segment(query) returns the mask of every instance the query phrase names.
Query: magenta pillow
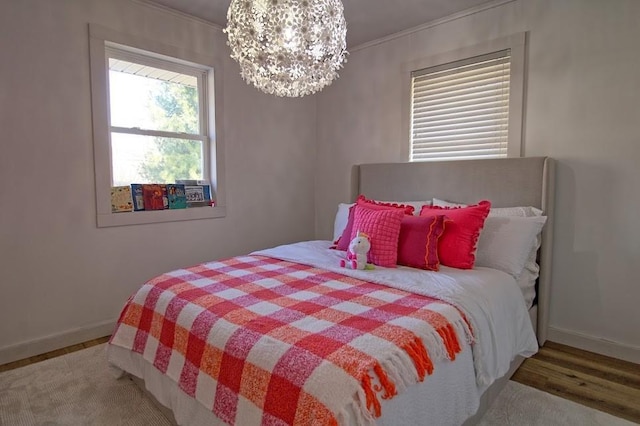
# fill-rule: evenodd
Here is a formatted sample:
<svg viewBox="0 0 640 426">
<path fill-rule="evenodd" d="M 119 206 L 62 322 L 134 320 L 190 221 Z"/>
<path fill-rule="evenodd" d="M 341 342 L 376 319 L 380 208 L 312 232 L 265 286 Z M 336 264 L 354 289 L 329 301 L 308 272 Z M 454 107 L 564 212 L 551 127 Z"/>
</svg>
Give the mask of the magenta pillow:
<svg viewBox="0 0 640 426">
<path fill-rule="evenodd" d="M 414 206 L 400 204 L 380 202 L 378 201 L 367 199 L 364 195 L 359 195 L 354 205 L 350 207 L 347 223 L 341 236 L 336 243 L 336 249 L 346 251 L 350 243 L 351 239 L 354 217 L 354 209 L 356 205 L 364 206 L 371 209 L 381 210 L 396 209 L 401 210 L 408 215 L 413 215 L 414 210 Z"/>
<path fill-rule="evenodd" d="M 395 267 L 397 261 L 398 241 L 402 219 L 406 215 L 402 209 L 372 209 L 366 206 L 356 204 L 354 210 L 354 218 L 352 232 L 349 241 L 357 236 L 357 232 L 363 232 L 368 236 L 371 244 L 371 248 L 368 254 L 368 262 L 379 266 L 388 267 Z"/>
<path fill-rule="evenodd" d="M 401 224 L 398 245 L 398 253 L 397 264 L 422 269 L 434 271 L 438 271 L 440 263 L 438 253 L 438 243 L 445 230 L 446 224 L 450 221 L 443 215 L 438 215 L 434 216 L 403 216 Z"/>
<path fill-rule="evenodd" d="M 420 213 L 421 217 L 435 216 L 444 214 L 451 222 L 447 224 L 444 232 L 438 243 L 438 253 L 441 264 L 452 267 L 463 269 L 472 269 L 475 261 L 475 251 L 478 238 L 490 209 L 491 205 L 489 201 L 484 200 L 475 205 L 459 208 L 448 208 L 432 206 L 423 206 Z"/>
</svg>

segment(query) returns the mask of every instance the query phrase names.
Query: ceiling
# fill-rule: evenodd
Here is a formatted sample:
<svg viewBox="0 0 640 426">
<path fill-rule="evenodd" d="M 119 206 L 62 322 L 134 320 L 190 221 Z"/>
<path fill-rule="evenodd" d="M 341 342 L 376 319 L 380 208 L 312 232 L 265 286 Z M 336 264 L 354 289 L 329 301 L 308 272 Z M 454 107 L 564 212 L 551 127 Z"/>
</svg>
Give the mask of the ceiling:
<svg viewBox="0 0 640 426">
<path fill-rule="evenodd" d="M 347 46 L 352 47 L 396 33 L 406 29 L 414 27 L 487 3 L 495 3 L 495 0 L 375 0 L 342 0 L 344 6 L 347 25 Z M 146 0 L 150 3 L 156 3 L 210 22 L 222 27 L 226 26 L 226 15 L 230 0 Z"/>
</svg>

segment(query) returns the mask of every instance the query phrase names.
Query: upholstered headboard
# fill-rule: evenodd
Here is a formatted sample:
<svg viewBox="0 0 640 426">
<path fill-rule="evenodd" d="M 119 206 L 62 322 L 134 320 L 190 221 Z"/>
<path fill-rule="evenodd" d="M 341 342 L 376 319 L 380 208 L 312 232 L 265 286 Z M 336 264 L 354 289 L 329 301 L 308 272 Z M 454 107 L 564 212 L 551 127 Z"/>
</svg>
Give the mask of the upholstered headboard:
<svg viewBox="0 0 640 426">
<path fill-rule="evenodd" d="M 554 186 L 554 160 L 546 157 L 526 157 L 498 159 L 400 163 L 370 164 L 359 165 L 355 168 L 358 178 L 357 192 L 374 199 L 402 201 L 419 200 L 428 200 L 435 197 L 441 199 L 471 204 L 483 199 L 491 200 L 493 207 L 530 206 L 542 209 L 548 218 L 543 230 L 542 243 L 539 255 L 540 273 L 537 292 L 537 336 L 541 346 L 546 340 L 548 326 L 553 218 Z"/>
</svg>

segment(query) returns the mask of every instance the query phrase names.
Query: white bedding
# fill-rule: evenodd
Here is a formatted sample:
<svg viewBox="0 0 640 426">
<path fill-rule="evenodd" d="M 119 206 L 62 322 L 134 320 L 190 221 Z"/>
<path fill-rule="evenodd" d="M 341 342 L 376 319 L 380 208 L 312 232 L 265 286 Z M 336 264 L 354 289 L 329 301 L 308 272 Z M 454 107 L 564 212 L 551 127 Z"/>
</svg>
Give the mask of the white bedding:
<svg viewBox="0 0 640 426">
<path fill-rule="evenodd" d="M 377 420 L 379 425 L 402 425 L 425 424 L 424 414 L 428 412 L 428 424 L 441 425 L 459 425 L 478 409 L 481 394 L 493 381 L 506 373 L 512 360 L 518 355 L 529 356 L 537 351 L 538 346 L 522 295 L 513 278 L 508 274 L 488 268 L 462 270 L 444 267 L 437 273 L 402 267 L 392 269 L 378 267 L 374 270 L 361 271 L 339 268 L 339 262 L 344 252 L 329 249 L 330 241 L 308 241 L 251 253 L 315 266 L 358 278 L 441 299 L 455 305 L 465 314 L 473 329 L 476 340 L 474 345 L 461 341 L 462 351 L 453 362 L 442 362 L 424 382 L 408 387 L 404 393 L 382 403 L 382 417 Z M 164 404 L 172 408 L 175 417 L 179 424 L 198 425 L 212 425 L 223 424 L 199 402 L 183 393 L 175 384 L 137 354 L 117 347 L 109 347 L 109 362 L 118 368 L 144 379 L 146 387 Z"/>
</svg>

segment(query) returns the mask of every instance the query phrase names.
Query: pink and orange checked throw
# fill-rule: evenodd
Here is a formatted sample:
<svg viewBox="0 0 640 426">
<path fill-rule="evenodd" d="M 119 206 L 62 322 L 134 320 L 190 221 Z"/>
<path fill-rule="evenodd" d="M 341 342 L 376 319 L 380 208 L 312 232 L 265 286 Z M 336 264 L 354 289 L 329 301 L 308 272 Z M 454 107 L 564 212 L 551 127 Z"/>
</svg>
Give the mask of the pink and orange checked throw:
<svg viewBox="0 0 640 426">
<path fill-rule="evenodd" d="M 391 398 L 407 385 L 422 380 L 433 371 L 435 360 L 453 359 L 461 349 L 459 338 L 472 340 L 466 320 L 458 309 L 441 301 L 309 266 L 262 256 L 244 256 L 199 265 L 161 275 L 145 284 L 126 304 L 110 343 L 137 353 L 176 383 L 183 392 L 196 399 L 226 423 L 241 425 L 338 425 L 354 414 L 364 424 L 381 415 L 380 399 Z M 459 336 L 461 330 L 467 330 L 467 336 Z"/>
</svg>

